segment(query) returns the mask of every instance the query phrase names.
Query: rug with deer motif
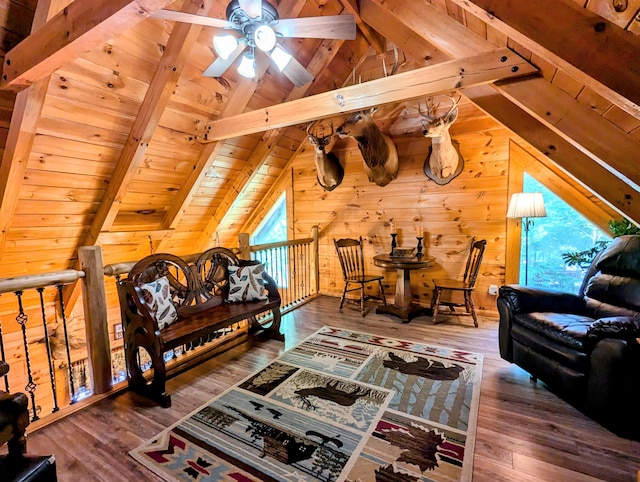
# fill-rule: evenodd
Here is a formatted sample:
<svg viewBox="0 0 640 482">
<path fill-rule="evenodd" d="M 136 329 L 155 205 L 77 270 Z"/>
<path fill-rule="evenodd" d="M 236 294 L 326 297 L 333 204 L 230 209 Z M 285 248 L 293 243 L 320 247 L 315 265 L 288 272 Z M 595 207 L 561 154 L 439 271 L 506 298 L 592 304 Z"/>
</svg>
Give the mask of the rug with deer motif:
<svg viewBox="0 0 640 482">
<path fill-rule="evenodd" d="M 314 481 L 394 482 L 471 480 L 473 455 L 483 356 L 474 353 L 325 326 L 261 370 L 226 391 L 184 419 L 130 453 L 134 458 L 168 481 L 290 481 L 295 482 Z"/>
</svg>

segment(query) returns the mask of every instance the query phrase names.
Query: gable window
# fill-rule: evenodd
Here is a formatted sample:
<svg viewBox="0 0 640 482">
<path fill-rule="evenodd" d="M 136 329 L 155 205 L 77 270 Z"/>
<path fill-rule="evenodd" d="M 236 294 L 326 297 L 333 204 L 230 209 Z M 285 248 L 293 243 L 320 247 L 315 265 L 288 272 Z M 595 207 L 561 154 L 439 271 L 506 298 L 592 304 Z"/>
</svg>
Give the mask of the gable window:
<svg viewBox="0 0 640 482">
<path fill-rule="evenodd" d="M 287 241 L 287 227 L 286 204 L 286 193 L 283 193 L 278 199 L 263 220 L 256 229 L 251 237 L 252 244 L 264 244 L 283 241 Z"/>
<path fill-rule="evenodd" d="M 525 173 L 523 192 L 542 192 L 547 213 L 547 217 L 531 219 L 535 222 L 530 226 L 529 239 L 529 251 L 528 284 L 532 286 L 550 288 L 570 292 L 577 293 L 579 289 L 586 270 L 577 266 L 567 266 L 562 257 L 563 253 L 574 251 L 582 251 L 590 249 L 596 245 L 598 241 L 605 241 L 611 239 L 606 233 L 590 222 L 542 184 L 529 175 Z M 520 267 L 520 283 L 524 285 L 525 261 L 524 248 L 521 252 Z"/>
<path fill-rule="evenodd" d="M 250 239 L 252 245 L 257 245 L 281 242 L 288 240 L 287 230 L 286 192 L 283 192 L 274 205 L 269 211 L 263 220 L 253 233 Z M 274 280 L 279 288 L 286 288 L 288 285 L 289 261 L 287 253 L 287 248 L 276 248 L 276 251 L 271 250 L 269 254 L 265 253 L 256 257 L 265 265 L 265 269 Z"/>
</svg>

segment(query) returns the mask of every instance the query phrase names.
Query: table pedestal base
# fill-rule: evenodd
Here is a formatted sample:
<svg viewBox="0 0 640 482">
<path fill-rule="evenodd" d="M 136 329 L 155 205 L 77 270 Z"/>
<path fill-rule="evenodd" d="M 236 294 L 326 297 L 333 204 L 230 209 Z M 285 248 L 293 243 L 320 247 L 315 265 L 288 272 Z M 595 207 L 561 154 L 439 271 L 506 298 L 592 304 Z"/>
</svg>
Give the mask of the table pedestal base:
<svg viewBox="0 0 640 482">
<path fill-rule="evenodd" d="M 414 318 L 420 316 L 432 316 L 432 309 L 423 307 L 416 305 L 410 305 L 406 308 L 402 308 L 394 305 L 384 305 L 377 307 L 376 312 L 378 314 L 390 314 L 399 317 L 403 323 L 409 323 Z"/>
</svg>

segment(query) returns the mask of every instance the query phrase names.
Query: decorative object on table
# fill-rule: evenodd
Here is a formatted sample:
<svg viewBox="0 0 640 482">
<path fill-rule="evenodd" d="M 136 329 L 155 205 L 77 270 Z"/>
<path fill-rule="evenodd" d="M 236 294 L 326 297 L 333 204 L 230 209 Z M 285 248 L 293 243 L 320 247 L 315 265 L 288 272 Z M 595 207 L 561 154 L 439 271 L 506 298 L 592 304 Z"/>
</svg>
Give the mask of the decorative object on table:
<svg viewBox="0 0 640 482">
<path fill-rule="evenodd" d="M 360 292 L 359 302 L 361 315 L 366 316 L 365 301 L 372 298 L 378 298 L 375 296 L 365 294 L 365 285 L 373 282 L 377 282 L 380 290 L 380 297 L 384 305 L 386 305 L 386 300 L 382 283 L 383 275 L 366 275 L 362 237 L 358 239 L 346 238 L 336 240 L 334 237 L 334 243 L 342 269 L 345 284 L 341 300 L 339 309 L 342 310 L 346 297 L 347 292 L 356 291 Z M 356 287 L 351 287 L 351 285 L 356 285 Z"/>
<path fill-rule="evenodd" d="M 242 480 L 247 481 L 280 480 L 311 481 L 362 480 L 471 481 L 483 355 L 468 352 L 326 326 L 258 372 L 224 392 L 205 405 L 129 454 L 158 475 L 170 481 L 183 480 L 190 475 L 198 480 Z"/>
<path fill-rule="evenodd" d="M 415 255 L 416 248 L 411 247 L 407 248 L 396 247 L 392 249 L 392 253 L 389 255 L 393 258 L 413 258 Z"/>
<path fill-rule="evenodd" d="M 487 243 L 486 239 L 477 241 L 473 238 L 467 259 L 464 274 L 462 280 L 452 279 L 434 279 L 434 289 L 431 302 L 431 307 L 433 311 L 433 316 L 432 321 L 435 325 L 437 319 L 439 307 L 442 305 L 449 307 L 448 315 L 471 315 L 474 322 L 474 326 L 478 328 L 478 323 L 472 294 L 475 288 L 480 266 Z M 442 301 L 442 295 L 444 291 L 457 292 L 462 292 L 464 301 L 460 302 L 452 299 L 447 301 Z M 456 312 L 454 307 L 464 307 L 466 312 Z"/>
<path fill-rule="evenodd" d="M 425 175 L 439 185 L 446 185 L 459 175 L 464 167 L 464 159 L 460 152 L 459 142 L 451 139 L 449 129 L 456 120 L 458 115 L 458 110 L 457 106 L 461 98 L 456 99 L 452 96 L 446 96 L 451 100 L 452 105 L 448 112 L 440 116 L 435 115 L 439 105 L 434 103 L 432 99 L 427 99 L 427 111 L 423 112 L 419 104 L 418 108 L 423 119 L 423 136 L 431 138 L 432 143 L 429 149 L 429 153 L 424 163 L 423 168 Z"/>
<path fill-rule="evenodd" d="M 525 232 L 525 285 L 528 284 L 528 263 L 529 231 L 533 221 L 529 218 L 540 217 L 546 217 L 546 212 L 542 195 L 540 192 L 524 192 L 520 193 L 514 193 L 511 198 L 508 209 L 506 218 L 523 218 L 522 225 Z"/>
<path fill-rule="evenodd" d="M 391 242 L 391 249 L 390 254 L 393 255 L 394 251 L 395 250 L 397 246 L 397 242 L 396 238 L 397 234 L 396 228 L 396 224 L 393 220 L 390 224 L 390 228 L 391 230 L 390 234 L 392 239 Z"/>
<path fill-rule="evenodd" d="M 423 250 L 422 252 L 423 247 L 422 242 L 424 238 L 424 233 L 423 226 L 417 226 L 417 237 L 416 235 L 417 241 L 417 251 L 416 256 L 418 257 L 422 257 L 423 255 Z"/>
</svg>

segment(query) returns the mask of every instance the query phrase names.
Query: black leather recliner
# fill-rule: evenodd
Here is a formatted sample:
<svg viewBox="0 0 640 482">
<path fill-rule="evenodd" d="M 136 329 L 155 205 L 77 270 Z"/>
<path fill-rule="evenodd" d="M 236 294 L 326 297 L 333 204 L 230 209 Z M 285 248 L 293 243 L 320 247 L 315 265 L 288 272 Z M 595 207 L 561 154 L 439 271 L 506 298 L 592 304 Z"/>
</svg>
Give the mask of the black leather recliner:
<svg viewBox="0 0 640 482">
<path fill-rule="evenodd" d="M 502 358 L 519 366 L 548 385 L 551 390 L 618 435 L 640 440 L 640 348 L 638 342 L 640 335 L 640 236 L 619 236 L 595 257 L 584 279 L 578 295 L 518 285 L 507 285 L 500 288 L 497 304 L 500 316 L 499 333 L 499 347 Z"/>
</svg>

